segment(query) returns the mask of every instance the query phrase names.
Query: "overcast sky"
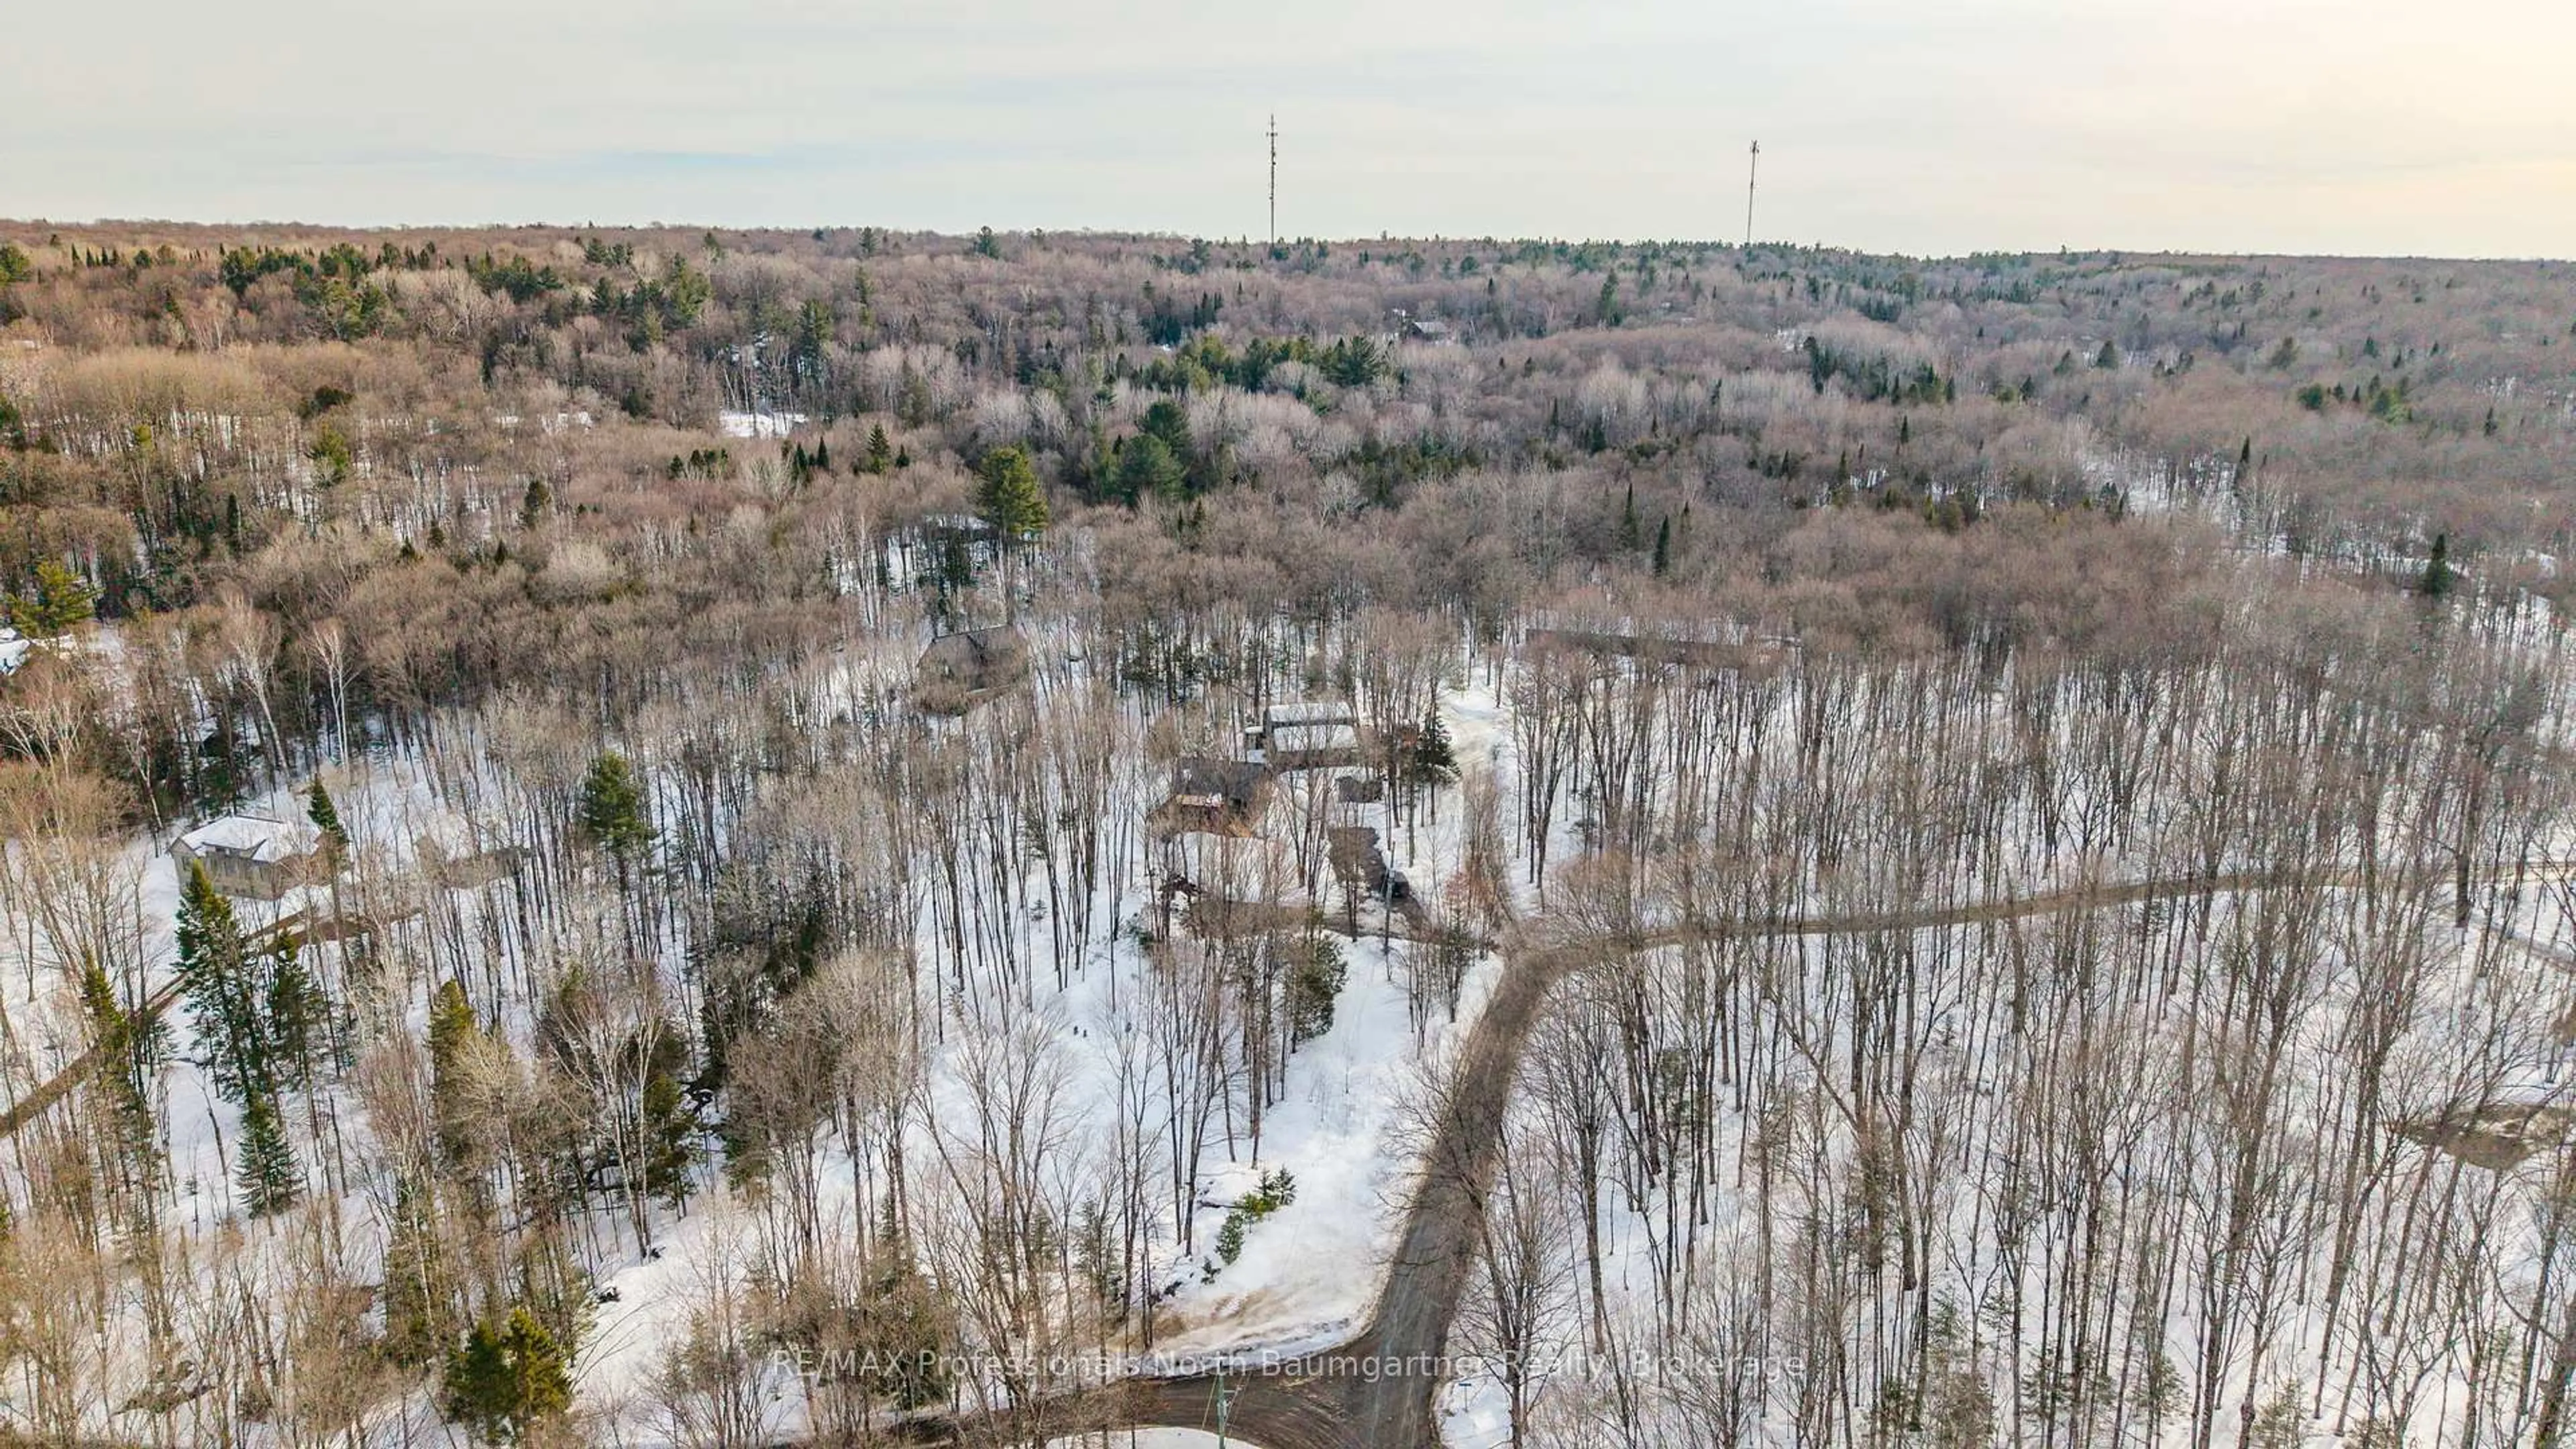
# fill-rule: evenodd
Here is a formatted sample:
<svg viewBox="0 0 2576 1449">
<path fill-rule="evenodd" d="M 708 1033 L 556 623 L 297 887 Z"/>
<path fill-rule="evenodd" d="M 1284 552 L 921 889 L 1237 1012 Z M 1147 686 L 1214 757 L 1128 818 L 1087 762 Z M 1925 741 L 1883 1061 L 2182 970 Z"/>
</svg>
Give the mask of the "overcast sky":
<svg viewBox="0 0 2576 1449">
<path fill-rule="evenodd" d="M 1548 7 L 1517 0 L 961 1 L 907 6 L 846 0 L 406 0 L 25 2 L 0 27 L 0 215 L 378 224 L 519 221 L 1130 229 L 1255 238 L 1265 232 L 1263 126 L 1278 112 L 1283 234 L 1733 238 L 1743 233 L 1746 143 L 1762 140 L 1759 237 L 1918 253 L 2075 248 L 2552 256 L 2576 255 L 2576 4 L 2557 0 L 1774 0 L 1606 0 Z"/>
</svg>

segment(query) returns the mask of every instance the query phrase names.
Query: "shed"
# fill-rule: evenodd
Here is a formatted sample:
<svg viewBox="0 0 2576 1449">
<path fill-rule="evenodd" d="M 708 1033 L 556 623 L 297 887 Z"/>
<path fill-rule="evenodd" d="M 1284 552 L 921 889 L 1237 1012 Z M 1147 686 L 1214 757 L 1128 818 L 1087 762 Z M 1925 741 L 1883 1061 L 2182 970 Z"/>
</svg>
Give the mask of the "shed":
<svg viewBox="0 0 2576 1449">
<path fill-rule="evenodd" d="M 198 826 L 179 837 L 170 852 L 179 863 L 202 865 L 215 889 L 230 895 L 271 901 L 318 876 L 322 842 L 320 830 L 307 823 L 282 821 L 254 815 L 227 815 Z"/>
</svg>

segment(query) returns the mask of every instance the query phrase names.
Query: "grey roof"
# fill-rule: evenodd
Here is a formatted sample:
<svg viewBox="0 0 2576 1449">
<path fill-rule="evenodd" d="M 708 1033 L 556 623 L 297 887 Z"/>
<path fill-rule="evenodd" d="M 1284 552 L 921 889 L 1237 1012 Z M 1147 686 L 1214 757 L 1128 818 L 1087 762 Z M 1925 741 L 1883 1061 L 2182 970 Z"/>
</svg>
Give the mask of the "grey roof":
<svg viewBox="0 0 2576 1449">
<path fill-rule="evenodd" d="M 1171 794 L 1176 799 L 1198 799 L 1240 807 L 1250 805 L 1268 776 L 1265 767 L 1257 763 L 1221 760 L 1199 757 L 1186 757 L 1175 762 Z"/>
<path fill-rule="evenodd" d="M 934 638 L 924 650 L 921 665 L 945 671 L 952 676 L 982 680 L 1013 673 L 1023 666 L 1027 657 L 1026 641 L 1015 627 L 1005 625 L 961 631 Z"/>
</svg>

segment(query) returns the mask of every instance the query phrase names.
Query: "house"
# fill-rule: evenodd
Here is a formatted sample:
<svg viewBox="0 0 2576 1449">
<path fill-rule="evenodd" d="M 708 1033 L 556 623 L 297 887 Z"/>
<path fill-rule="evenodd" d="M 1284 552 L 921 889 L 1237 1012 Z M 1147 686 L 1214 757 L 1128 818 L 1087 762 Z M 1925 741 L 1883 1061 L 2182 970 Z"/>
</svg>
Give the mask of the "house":
<svg viewBox="0 0 2576 1449">
<path fill-rule="evenodd" d="M 1025 679 L 1031 666 L 1026 641 L 1017 629 L 1008 625 L 950 633 L 933 639 L 920 658 L 916 670 L 915 699 L 922 708 L 939 713 L 961 713 Z"/>
<path fill-rule="evenodd" d="M 192 863 L 203 867 L 215 888 L 226 895 L 272 900 L 320 876 L 321 832 L 305 822 L 284 822 L 260 816 L 230 815 L 202 824 L 179 837 L 170 852 L 183 869 Z"/>
<path fill-rule="evenodd" d="M 1270 796 L 1270 772 L 1261 763 L 1218 760 L 1204 757 L 1184 757 L 1175 763 L 1170 793 L 1147 817 L 1148 830 L 1160 837 L 1193 832 L 1242 837 L 1251 835 Z"/>
<path fill-rule="evenodd" d="M 1262 761 L 1276 771 L 1347 766 L 1360 762 L 1360 742 L 1354 713 L 1349 703 L 1336 701 L 1274 703 L 1266 708 L 1257 732 Z"/>
</svg>

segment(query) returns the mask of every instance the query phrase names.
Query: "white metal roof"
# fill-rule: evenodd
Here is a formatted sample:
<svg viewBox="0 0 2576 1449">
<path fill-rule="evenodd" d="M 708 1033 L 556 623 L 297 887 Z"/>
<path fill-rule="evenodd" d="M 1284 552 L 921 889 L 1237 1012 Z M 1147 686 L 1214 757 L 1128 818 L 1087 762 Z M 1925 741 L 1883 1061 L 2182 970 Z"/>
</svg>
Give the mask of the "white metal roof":
<svg viewBox="0 0 2576 1449">
<path fill-rule="evenodd" d="M 1275 702 L 1264 711 L 1264 722 L 1272 731 L 1287 726 L 1334 724 L 1351 724 L 1355 718 L 1352 708 L 1347 702 L 1337 701 Z"/>
<path fill-rule="evenodd" d="M 1274 755 L 1356 750 L 1359 742 L 1355 728 L 1347 722 L 1275 725 L 1268 731 L 1267 748 Z"/>
<path fill-rule="evenodd" d="M 234 815 L 215 819 L 184 834 L 179 841 L 192 854 L 219 854 L 242 857 L 261 863 L 277 863 L 311 853 L 319 844 L 319 830 L 304 822 L 283 822 L 258 816 Z"/>
</svg>

